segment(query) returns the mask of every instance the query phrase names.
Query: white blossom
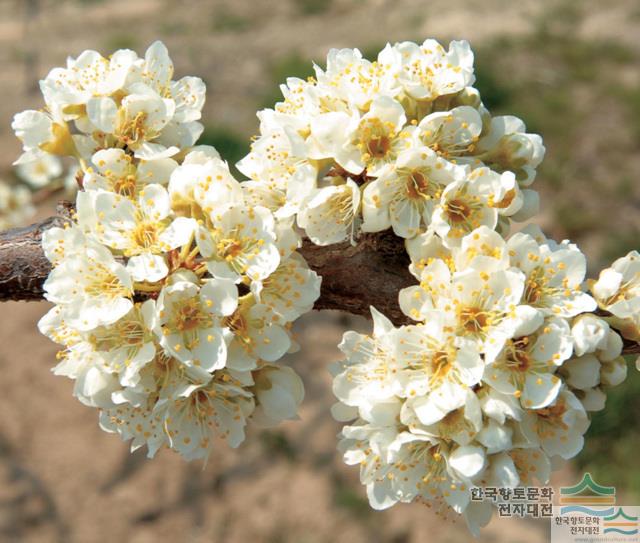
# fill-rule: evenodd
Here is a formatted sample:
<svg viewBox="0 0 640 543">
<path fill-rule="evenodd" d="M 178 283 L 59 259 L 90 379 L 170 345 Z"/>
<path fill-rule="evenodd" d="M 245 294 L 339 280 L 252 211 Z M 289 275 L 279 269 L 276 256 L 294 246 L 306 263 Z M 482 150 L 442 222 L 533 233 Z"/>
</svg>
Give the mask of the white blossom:
<svg viewBox="0 0 640 543">
<path fill-rule="evenodd" d="M 172 277 L 169 284 L 163 288 L 158 299 L 158 310 L 157 331 L 161 344 L 171 355 L 188 365 L 199 367 L 209 371 L 224 368 L 227 358 L 227 348 L 222 317 L 230 316 L 237 307 L 237 289 L 231 280 L 217 278 L 208 280 L 200 287 L 195 274 L 180 271 Z"/>
<path fill-rule="evenodd" d="M 448 52 L 435 40 L 429 39 L 420 45 L 409 42 L 404 42 L 396 45 L 402 63 L 399 81 L 410 96 L 418 100 L 433 100 L 439 96 L 452 94 L 461 90 L 465 87 L 472 85 L 475 79 L 473 73 L 473 54 L 468 43 L 464 41 L 451 41 Z"/>
<path fill-rule="evenodd" d="M 311 138 L 315 149 L 311 151 L 313 158 L 334 157 L 337 163 L 348 172 L 357 175 L 366 169 L 367 175 L 378 175 L 386 164 L 393 162 L 399 153 L 410 146 L 409 134 L 400 132 L 407 120 L 402 105 L 391 98 L 382 96 L 375 99 L 367 113 L 361 119 L 358 114 L 349 115 L 341 112 L 327 113 L 316 118 L 311 126 Z"/>
<path fill-rule="evenodd" d="M 297 418 L 297 411 L 304 397 L 304 387 L 302 381 L 292 368 L 265 365 L 256 373 L 255 382 L 256 407 L 252 416 L 253 420 L 265 426 L 272 426 L 284 420 Z"/>
<path fill-rule="evenodd" d="M 464 157 L 470 155 L 482 131 L 482 120 L 480 114 L 475 108 L 468 106 L 459 106 L 448 111 L 431 113 L 422 119 L 415 134 L 422 144 L 433 150 L 437 154 L 456 163 L 473 162 L 478 159 L 465 159 Z"/>
<path fill-rule="evenodd" d="M 536 232 L 530 229 L 514 235 L 507 242 L 512 264 L 521 270 L 526 274 L 526 286 L 524 297 L 526 303 L 548 314 L 566 317 L 570 317 L 580 313 L 592 311 L 597 307 L 592 297 L 581 290 L 586 272 L 586 259 L 576 246 L 566 243 L 554 245 L 543 238 L 541 244 L 534 236 Z"/>
<path fill-rule="evenodd" d="M 294 253 L 288 258 L 281 260 L 279 265 L 271 275 L 262 281 L 253 281 L 251 287 L 252 291 L 258 300 L 272 311 L 280 316 L 284 322 L 291 322 L 311 309 L 315 300 L 319 297 L 321 278 L 312 270 L 308 266 L 302 257 L 298 253 Z"/>
<path fill-rule="evenodd" d="M 348 239 L 353 240 L 359 226 L 357 220 L 361 194 L 359 189 L 354 181 L 348 178 L 344 184 L 332 185 L 315 190 L 303 203 L 302 211 L 298 216 L 298 224 L 315 244 L 322 245 L 328 245 L 344 241 Z"/>
<path fill-rule="evenodd" d="M 78 197 L 78 213 L 83 225 L 83 214 L 91 215 L 92 210 L 96 218 L 94 235 L 101 242 L 128 257 L 127 268 L 134 280 L 155 282 L 165 277 L 169 271 L 164 254 L 188 243 L 195 231 L 196 222 L 193 218 L 179 217 L 172 219 L 168 192 L 161 185 L 151 184 L 138 192 L 138 197 L 136 202 L 117 194 L 109 192 L 100 192 L 93 198 Z M 93 206 L 91 210 L 85 210 L 84 206 Z"/>
<path fill-rule="evenodd" d="M 0 179 L 0 230 L 4 230 L 13 227 L 24 226 L 35 213 L 35 208 L 32 202 L 31 192 L 26 187 L 18 185 L 9 185 Z"/>
<path fill-rule="evenodd" d="M 187 460 L 207 458 L 211 450 L 215 436 L 225 439 L 231 447 L 236 447 L 244 440 L 246 420 L 254 408 L 254 401 L 250 392 L 243 387 L 240 382 L 227 373 L 222 373 L 219 377 L 204 385 L 192 385 L 187 387 L 174 399 L 169 398 L 160 400 L 153 411 L 162 423 L 166 433 L 169 446 L 179 452 Z"/>
<path fill-rule="evenodd" d="M 481 137 L 475 146 L 474 155 L 488 166 L 497 171 L 511 171 L 515 173 L 519 183 L 522 187 L 529 186 L 534 180 L 537 166 L 542 162 L 545 152 L 541 137 L 536 134 L 531 134 L 526 132 L 525 124 L 518 118 L 513 116 L 498 116 L 492 118 L 488 132 Z"/>
<path fill-rule="evenodd" d="M 391 226 L 396 235 L 406 238 L 410 238 L 423 231 L 430 225 L 434 209 L 438 206 L 444 190 L 451 183 L 464 180 L 466 174 L 465 170 L 439 157 L 428 148 L 418 147 L 400 153 L 394 165 L 387 168 L 377 178 L 367 185 L 363 193 L 363 218 L 362 231 L 373 232 L 385 230 Z"/>
<path fill-rule="evenodd" d="M 133 292 L 133 282 L 125 266 L 116 261 L 108 249 L 97 244 L 84 247 L 78 247 L 56 265 L 45 282 L 44 287 L 46 299 L 62 306 L 65 319 L 69 324 L 80 330 L 87 331 L 102 325 L 112 324 L 128 313 L 133 305 L 130 297 Z"/>
<path fill-rule="evenodd" d="M 486 168 L 479 168 L 470 173 L 465 179 L 458 180 L 450 184 L 444 189 L 439 206 L 434 211 L 432 221 L 432 228 L 443 240 L 445 244 L 452 247 L 459 245 L 461 238 L 480 226 L 487 226 L 493 230 L 497 225 L 499 212 L 494 203 L 502 201 L 510 188 L 507 176 L 501 176 Z"/>
<path fill-rule="evenodd" d="M 625 256 L 616 260 L 612 265 L 601 272 L 597 281 L 591 283 L 591 291 L 601 309 L 608 312 L 613 316 L 611 321 L 625 338 L 637 342 L 640 338 L 640 254 L 636 251 L 632 251 Z"/>
<path fill-rule="evenodd" d="M 240 301 L 236 310 L 224 321 L 234 336 L 229 345 L 229 361 L 228 366 L 233 369 L 244 370 L 254 369 L 259 359 L 268 362 L 274 362 L 281 358 L 291 347 L 291 341 L 288 333 L 278 314 L 274 313 L 269 307 L 255 302 L 252 295 L 248 295 Z"/>
<path fill-rule="evenodd" d="M 198 229 L 197 244 L 210 272 L 214 277 L 227 278 L 239 282 L 246 276 L 253 280 L 260 280 L 269 276 L 278 266 L 280 259 L 275 240 L 275 226 L 274 219 L 270 211 L 261 207 L 256 208 L 239 205 L 233 205 L 221 210 L 212 216 L 212 227 Z"/>
<path fill-rule="evenodd" d="M 136 198 L 140 190 L 147 184 L 167 185 L 172 172 L 179 165 L 173 160 L 168 158 L 141 162 L 136 165 L 130 155 L 121 149 L 110 148 L 98 151 L 92 156 L 91 161 L 95 166 L 84 175 L 83 186 L 86 190 L 102 190 L 122 195 L 132 199 Z"/>
<path fill-rule="evenodd" d="M 543 322 L 538 329 L 529 334 L 508 340 L 502 352 L 493 362 L 486 367 L 484 380 L 497 390 L 506 394 L 514 394 L 527 409 L 538 409 L 553 403 L 561 387 L 561 379 L 553 372 L 571 356 L 573 346 L 569 326 L 563 319 L 551 318 Z"/>
<path fill-rule="evenodd" d="M 16 172 L 21 179 L 34 188 L 40 188 L 46 186 L 53 180 L 61 176 L 63 169 L 62 165 L 58 157 L 50 154 L 39 153 L 34 155 L 34 159 L 30 161 L 22 160 L 16 167 Z"/>
<path fill-rule="evenodd" d="M 563 389 L 552 404 L 543 408 L 529 411 L 525 411 L 521 427 L 523 434 L 534 445 L 538 445 L 550 456 L 558 455 L 565 459 L 572 458 L 583 448 L 584 436 L 590 422 L 584 408 L 576 396 L 568 390 Z"/>
</svg>

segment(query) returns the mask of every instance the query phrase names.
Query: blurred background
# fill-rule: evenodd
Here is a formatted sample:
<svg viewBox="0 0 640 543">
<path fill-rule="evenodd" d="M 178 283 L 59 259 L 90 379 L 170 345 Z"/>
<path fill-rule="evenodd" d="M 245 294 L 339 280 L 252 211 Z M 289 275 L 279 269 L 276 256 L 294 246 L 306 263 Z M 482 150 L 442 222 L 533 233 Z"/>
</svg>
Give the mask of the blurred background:
<svg viewBox="0 0 640 543">
<path fill-rule="evenodd" d="M 491 112 L 519 115 L 531 131 L 542 134 L 548 151 L 534 186 L 541 192 L 543 214 L 537 219 L 550 237 L 575 240 L 589 257 L 592 276 L 604 265 L 640 244 L 640 4 L 635 0 L 519 0 L 217 0 L 0 0 L 0 176 L 8 179 L 21 147 L 9 128 L 14 112 L 42 106 L 36 81 L 88 47 L 107 54 L 119 48 L 133 48 L 141 54 L 152 41 L 160 38 L 168 45 L 178 76 L 197 75 L 205 80 L 208 90 L 202 142 L 214 145 L 231 164 L 246 154 L 250 136 L 258 131 L 255 111 L 279 100 L 278 85 L 288 76 L 309 76 L 313 61 L 322 64 L 330 47 L 358 47 L 371 59 L 387 41 L 469 39 L 476 53 L 477 86 Z M 355 470 L 344 467 L 334 448 L 339 427 L 328 414 L 332 399 L 327 365 L 340 357 L 336 346 L 345 328 L 368 330 L 367 321 L 329 312 L 308 315 L 295 326 L 302 349 L 290 362 L 304 379 L 308 394 L 299 421 L 285 424 L 273 431 L 254 431 L 237 451 L 220 446 L 206 463 L 186 463 L 168 450 L 149 462 L 140 451 L 130 456 L 127 445 L 98 429 L 96 412 L 71 397 L 72 382 L 51 374 L 56 348 L 36 331 L 36 322 L 49 306 L 44 303 L 6 303 L 0 307 L 0 541 L 77 542 L 261 542 L 270 543 L 471 541 L 463 522 L 441 518 L 422 505 L 404 505 L 383 513 L 371 511 Z M 626 383 L 611 393 L 606 411 L 595 415 L 583 453 L 554 476 L 553 485 L 574 484 L 589 469 L 599 483 L 618 487 L 618 503 L 640 504 L 640 374 L 633 369 Z M 548 541 L 549 521 L 494 519 L 480 540 L 511 543 Z M 39 203 L 38 215 L 50 215 L 56 198 Z"/>
</svg>

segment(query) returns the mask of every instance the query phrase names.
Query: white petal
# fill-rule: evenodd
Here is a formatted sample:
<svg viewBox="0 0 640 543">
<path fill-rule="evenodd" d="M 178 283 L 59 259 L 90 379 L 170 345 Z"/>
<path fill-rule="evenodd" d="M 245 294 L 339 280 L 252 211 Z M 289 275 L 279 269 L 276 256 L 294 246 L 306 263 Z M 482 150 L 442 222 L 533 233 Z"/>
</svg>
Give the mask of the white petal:
<svg viewBox="0 0 640 543">
<path fill-rule="evenodd" d="M 143 281 L 156 282 L 167 276 L 169 270 L 168 269 L 164 256 L 147 253 L 131 257 L 128 262 L 126 267 L 132 278 L 136 281 Z"/>
<path fill-rule="evenodd" d="M 367 485 L 367 494 L 370 506 L 376 510 L 382 510 L 387 509 L 392 506 L 398 501 L 394 494 L 390 480 L 385 478 L 381 481 L 376 481 Z"/>
<path fill-rule="evenodd" d="M 462 446 L 454 450 L 449 457 L 449 465 L 458 473 L 465 478 L 470 479 L 476 476 L 484 469 L 485 465 L 486 456 L 483 448 L 476 446 Z"/>
<path fill-rule="evenodd" d="M 187 244 L 190 240 L 197 227 L 197 222 L 195 219 L 184 217 L 178 217 L 159 235 L 159 240 L 171 249 L 177 248 Z"/>
<path fill-rule="evenodd" d="M 90 98 L 86 105 L 87 113 L 88 117 L 95 127 L 104 132 L 110 134 L 115 131 L 118 109 L 117 104 L 110 98 L 102 97 Z"/>
<path fill-rule="evenodd" d="M 521 401 L 524 406 L 529 409 L 539 409 L 549 405 L 556 399 L 562 384 L 561 380 L 557 376 L 547 373 L 542 374 L 528 374 L 525 381 L 524 387 L 522 392 Z"/>
<path fill-rule="evenodd" d="M 597 357 L 592 354 L 587 354 L 580 357 L 569 360 L 563 364 L 562 371 L 568 374 L 566 381 L 572 387 L 581 390 L 585 390 L 597 386 L 600 381 L 600 372 L 601 364 Z"/>
<path fill-rule="evenodd" d="M 160 221 L 169 215 L 170 211 L 170 203 L 168 191 L 162 185 L 156 184 L 149 184 L 142 189 L 139 196 L 139 205 L 144 214 L 151 219 L 155 221 Z"/>
<path fill-rule="evenodd" d="M 200 291 L 200 295 L 209 311 L 217 315 L 226 316 L 231 315 L 237 307 L 237 298 L 238 294 L 235 284 L 232 280 L 216 278 L 205 282 Z"/>
<path fill-rule="evenodd" d="M 593 292 L 596 297 L 602 299 L 607 299 L 615 295 L 618 291 L 623 280 L 623 275 L 617 271 L 611 268 L 609 268 L 604 270 L 600 273 L 598 281 L 593 286 Z"/>
<path fill-rule="evenodd" d="M 134 154 L 136 158 L 149 161 L 169 158 L 177 154 L 181 150 L 175 146 L 166 147 L 160 144 L 144 142 L 140 147 L 136 149 Z"/>
</svg>

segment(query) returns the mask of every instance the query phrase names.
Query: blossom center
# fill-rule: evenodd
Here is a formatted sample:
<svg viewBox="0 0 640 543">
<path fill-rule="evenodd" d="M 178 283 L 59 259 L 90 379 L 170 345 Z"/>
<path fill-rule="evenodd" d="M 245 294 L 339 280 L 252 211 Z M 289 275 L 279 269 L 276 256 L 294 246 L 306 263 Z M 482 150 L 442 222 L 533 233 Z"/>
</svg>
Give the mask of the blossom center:
<svg viewBox="0 0 640 543">
<path fill-rule="evenodd" d="M 481 308 L 471 307 L 464 307 L 459 312 L 458 318 L 462 328 L 470 333 L 476 334 L 481 332 L 489 325 L 491 320 L 489 314 Z"/>
<path fill-rule="evenodd" d="M 135 227 L 132 233 L 132 238 L 136 246 L 146 249 L 153 247 L 158 242 L 158 234 L 157 227 L 154 223 L 144 222 Z"/>
<path fill-rule="evenodd" d="M 528 304 L 536 304 L 540 302 L 545 293 L 547 280 L 544 276 L 544 270 L 541 266 L 532 271 L 526 282 L 524 298 Z"/>
<path fill-rule="evenodd" d="M 243 248 L 242 243 L 238 240 L 234 238 L 223 238 L 217 242 L 217 249 L 222 258 L 229 261 L 234 259 L 238 257 L 242 252 Z"/>
<path fill-rule="evenodd" d="M 113 327 L 100 328 L 91 335 L 90 339 L 97 351 L 109 351 L 119 344 L 123 343 L 131 347 L 138 346 L 145 342 L 145 329 L 140 321 L 132 319 L 128 319 L 119 322 Z"/>
<path fill-rule="evenodd" d="M 151 139 L 153 138 L 147 133 L 146 120 L 147 122 L 147 113 L 140 111 L 131 119 L 125 119 L 121 124 L 119 132 L 119 139 L 126 144 L 130 146 L 134 145 L 139 142 Z"/>
<path fill-rule="evenodd" d="M 360 127 L 358 135 L 359 146 L 365 160 L 373 159 L 378 160 L 386 158 L 389 154 L 392 148 L 392 141 L 395 136 L 394 124 L 385 122 L 375 118 L 365 120 Z"/>
<path fill-rule="evenodd" d="M 528 337 L 522 337 L 512 342 L 510 357 L 513 362 L 512 367 L 518 371 L 525 372 L 531 367 L 532 361 L 528 351 L 529 339 Z"/>
<path fill-rule="evenodd" d="M 471 206 L 461 199 L 454 199 L 446 203 L 445 208 L 446 213 L 450 221 L 457 224 L 466 222 L 470 216 L 472 212 Z"/>
<path fill-rule="evenodd" d="M 516 196 L 516 190 L 512 189 L 507 191 L 503 199 L 498 202 L 493 202 L 491 197 L 489 204 L 495 208 L 504 209 L 508 208 L 512 203 Z"/>
<path fill-rule="evenodd" d="M 432 356 L 429 362 L 430 366 L 430 370 L 429 383 L 430 387 L 434 387 L 444 380 L 453 368 L 451 361 L 452 358 L 447 350 L 440 351 L 436 351 Z"/>
<path fill-rule="evenodd" d="M 201 309 L 199 302 L 195 299 L 191 299 L 181 304 L 174 313 L 173 321 L 170 327 L 182 331 L 188 331 L 200 328 L 208 328 L 212 326 L 213 322 L 212 317 Z"/>
<path fill-rule="evenodd" d="M 96 266 L 90 270 L 92 274 L 89 278 L 88 283 L 85 289 L 86 293 L 90 296 L 102 297 L 103 296 L 113 299 L 121 297 L 128 297 L 130 294 L 130 290 L 124 286 L 118 278 L 106 267 L 101 264 L 96 264 Z"/>
<path fill-rule="evenodd" d="M 254 348 L 254 341 L 250 334 L 250 323 L 246 314 L 246 306 L 238 308 L 231 316 L 226 318 L 224 323 L 233 333 L 235 338 L 239 341 L 241 345 L 247 352 L 251 354 Z"/>
<path fill-rule="evenodd" d="M 563 416 L 568 410 L 566 405 L 561 397 L 555 404 L 541 409 L 535 410 L 537 417 L 536 431 L 541 438 L 555 437 L 556 429 L 564 430 L 568 430 L 569 426 L 563 421 Z"/>
<path fill-rule="evenodd" d="M 429 194 L 430 182 L 427 176 L 423 173 L 419 171 L 413 171 L 408 176 L 406 186 L 407 194 L 410 199 L 422 199 L 420 198 L 430 199 L 431 195 Z"/>
<path fill-rule="evenodd" d="M 391 146 L 389 138 L 386 136 L 379 137 L 375 137 L 369 140 L 367 144 L 367 150 L 372 157 L 377 158 L 383 158 L 388 153 Z"/>
<path fill-rule="evenodd" d="M 119 194 L 126 197 L 130 198 L 134 196 L 137 184 L 137 180 L 135 175 L 127 175 L 120 178 L 116 179 L 113 185 L 114 191 Z"/>
</svg>

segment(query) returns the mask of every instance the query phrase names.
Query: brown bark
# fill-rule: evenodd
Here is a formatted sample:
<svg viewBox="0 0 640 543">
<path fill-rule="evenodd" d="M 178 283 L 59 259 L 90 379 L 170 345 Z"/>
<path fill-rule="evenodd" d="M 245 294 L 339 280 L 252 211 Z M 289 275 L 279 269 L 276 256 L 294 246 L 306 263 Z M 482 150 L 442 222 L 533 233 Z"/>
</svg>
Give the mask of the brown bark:
<svg viewBox="0 0 640 543">
<path fill-rule="evenodd" d="M 407 269 L 409 262 L 402 240 L 388 233 L 362 235 L 355 247 L 348 242 L 321 248 L 305 240 L 301 252 L 311 267 L 323 278 L 321 294 L 315 305 L 315 309 L 336 309 L 359 315 L 369 316 L 369 308 L 372 304 L 397 324 L 408 320 L 401 312 L 397 302 L 397 294 L 400 289 L 415 282 Z M 70 204 L 59 204 L 57 215 L 27 227 L 0 232 L 0 301 L 15 300 L 42 300 L 44 295 L 43 286 L 51 268 L 41 248 L 42 233 L 53 226 L 60 226 L 69 220 Z"/>
<path fill-rule="evenodd" d="M 369 317 L 372 305 L 397 325 L 411 322 L 401 311 L 398 304 L 398 290 L 417 282 L 408 271 L 409 259 L 404 248 L 403 241 L 388 231 L 378 234 L 363 234 L 355 247 L 348 242 L 322 247 L 305 240 L 300 251 L 312 269 L 322 277 L 321 296 L 315 303 L 314 310 L 331 309 Z M 70 220 L 72 205 L 63 201 L 57 208 L 57 214 L 31 226 L 0 232 L 0 301 L 19 300 L 27 301 L 42 300 L 44 296 L 43 285 L 51 268 L 41 248 L 42 233 L 51 227 L 63 225 Z M 640 354 L 640 344 L 625 341 L 623 354 Z"/>
<path fill-rule="evenodd" d="M 322 278 L 321 295 L 315 305 L 314 309 L 336 309 L 359 315 L 370 316 L 370 306 L 374 306 L 396 324 L 408 323 L 409 319 L 402 313 L 398 304 L 398 290 L 417 282 L 408 271 L 409 258 L 405 250 L 403 240 L 386 232 L 379 234 L 366 234 L 361 236 L 356 246 L 352 246 L 349 242 L 323 247 L 314 245 L 306 239 L 301 252 L 309 264 Z"/>
<path fill-rule="evenodd" d="M 52 267 L 45 256 L 41 247 L 42 234 L 49 228 L 56 226 L 62 226 L 69 221 L 70 205 L 66 203 L 60 203 L 57 208 L 57 214 L 42 221 L 23 228 L 16 228 L 0 232 L 0 301 L 18 300 L 31 301 L 42 300 L 44 295 L 43 285 Z"/>
</svg>

